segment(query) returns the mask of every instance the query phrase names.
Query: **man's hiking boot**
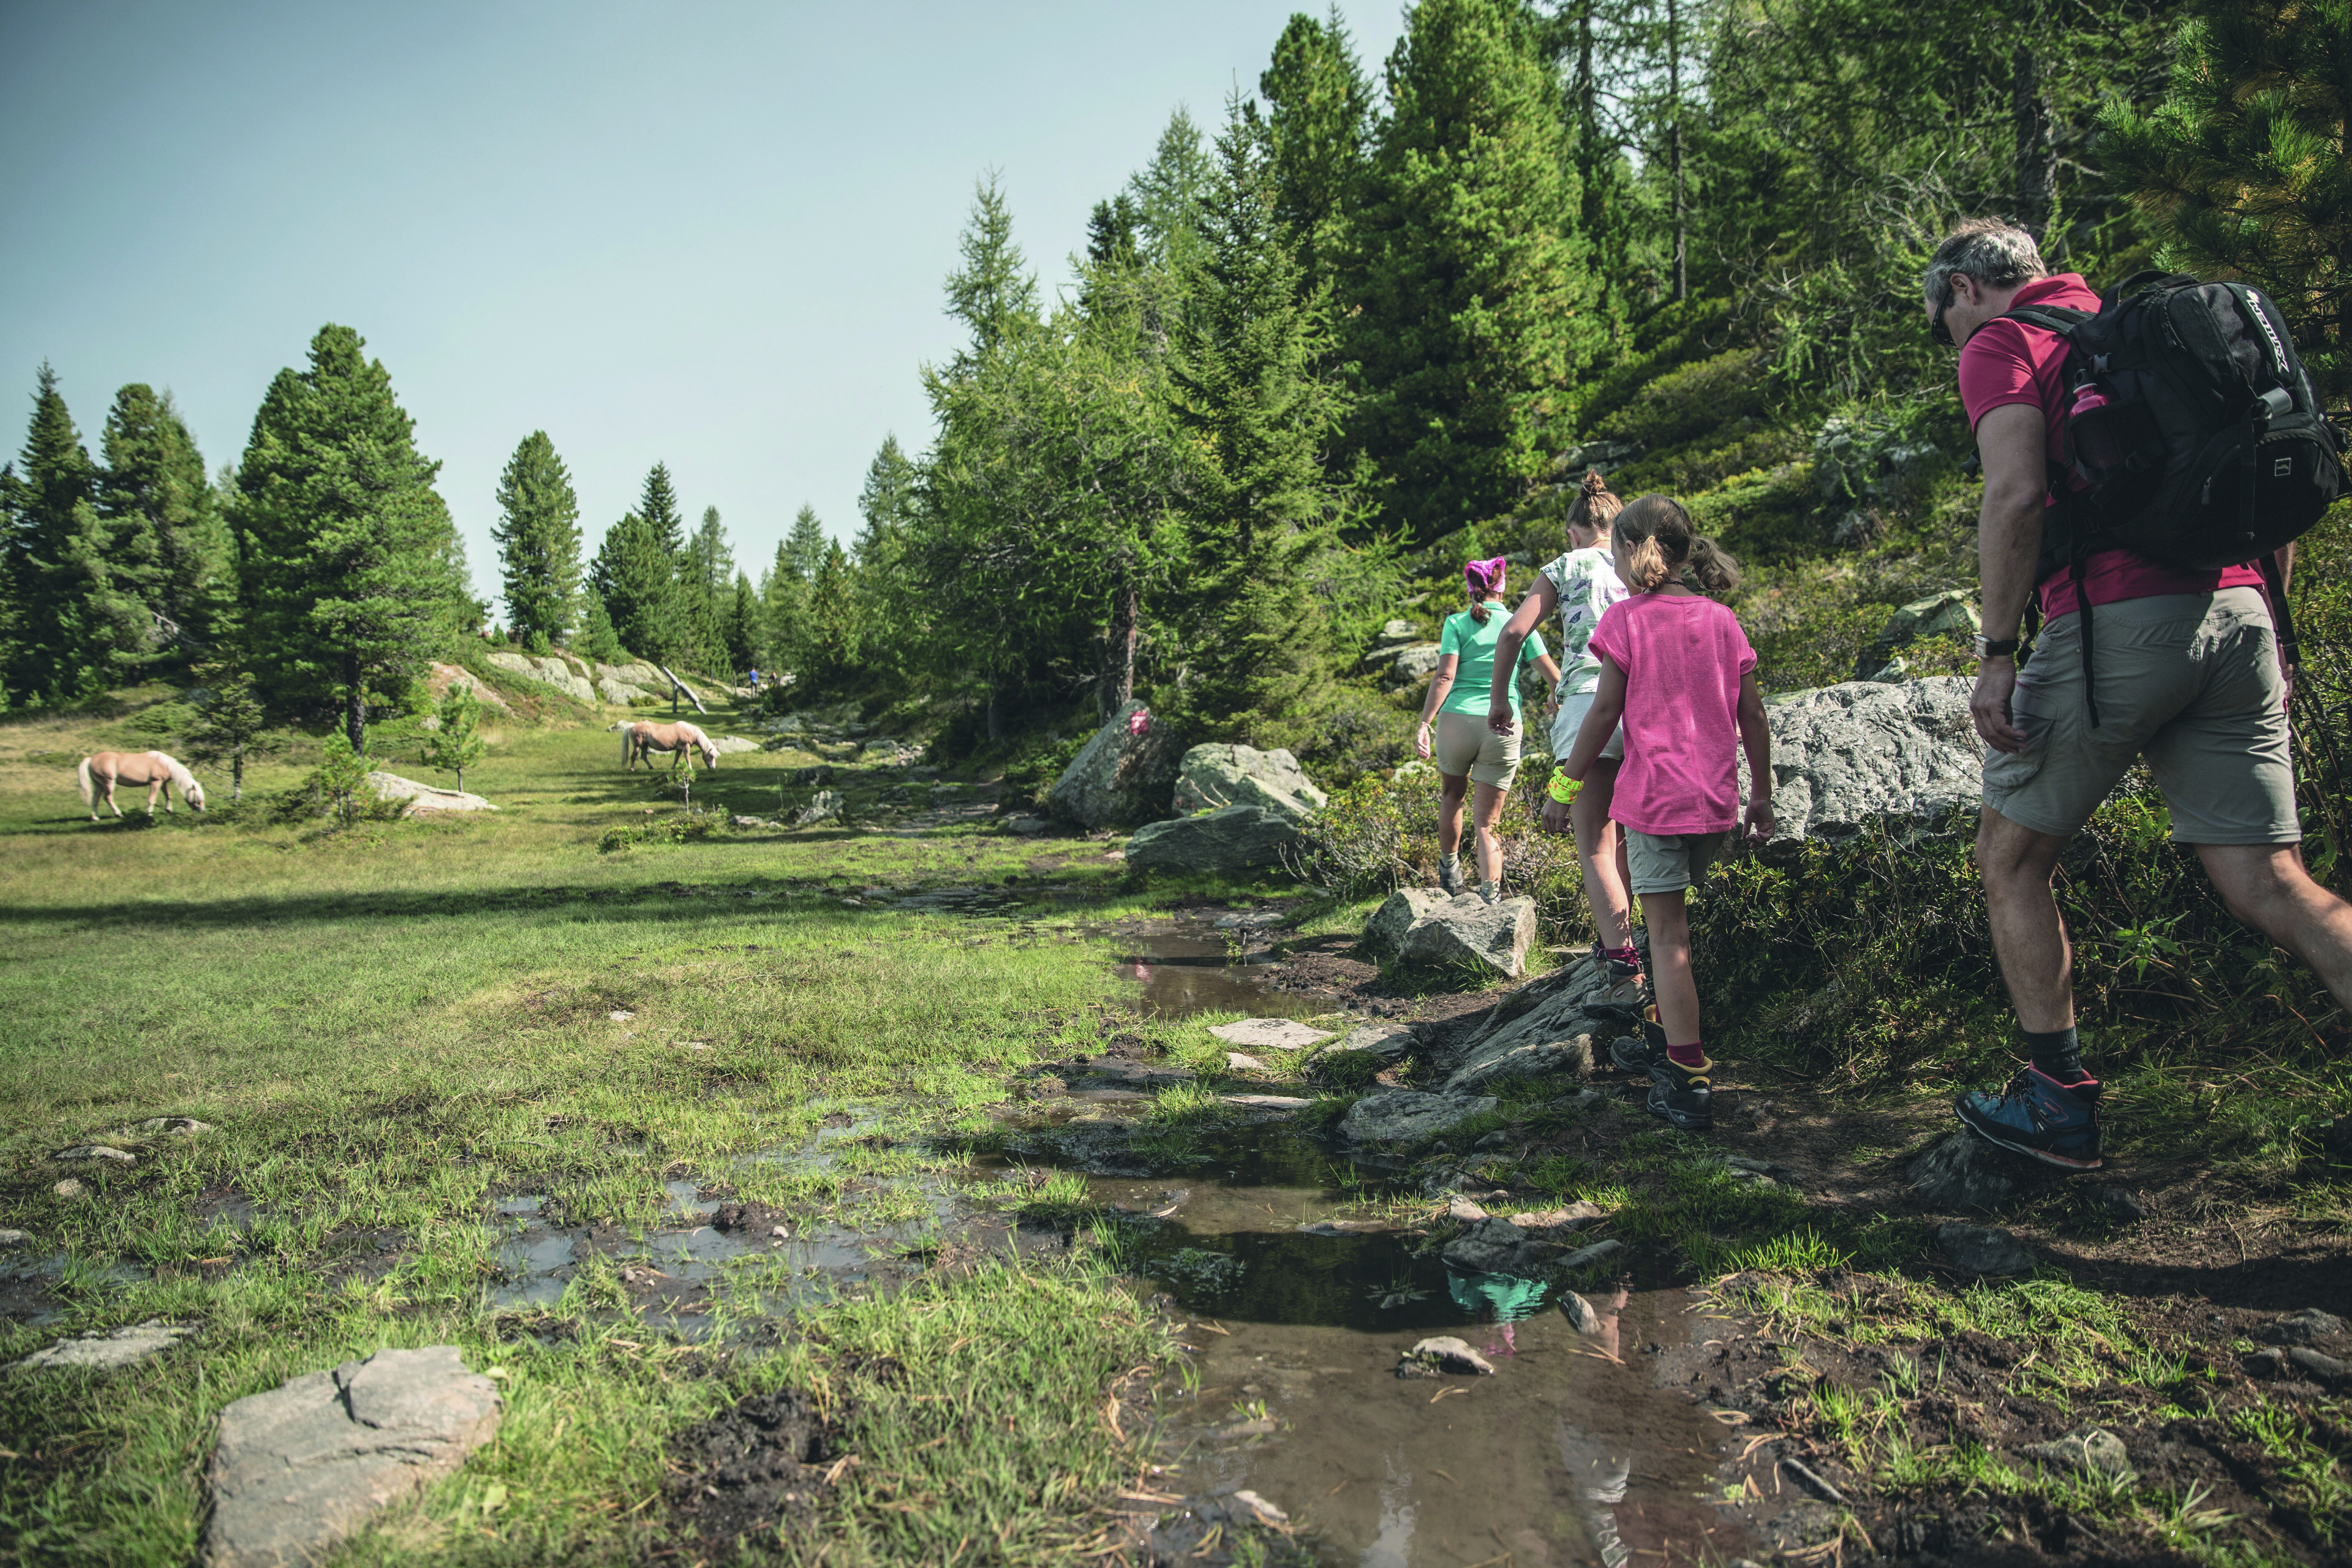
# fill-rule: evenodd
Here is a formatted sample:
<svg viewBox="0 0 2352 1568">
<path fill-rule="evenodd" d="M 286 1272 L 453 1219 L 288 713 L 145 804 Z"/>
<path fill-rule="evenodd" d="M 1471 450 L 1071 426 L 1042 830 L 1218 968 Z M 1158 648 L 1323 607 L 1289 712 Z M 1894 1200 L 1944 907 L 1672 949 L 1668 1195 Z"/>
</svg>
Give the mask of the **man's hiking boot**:
<svg viewBox="0 0 2352 1568">
<path fill-rule="evenodd" d="M 1458 861 L 1442 859 L 1438 868 L 1438 884 L 1441 890 L 1449 896 L 1458 895 L 1464 889 L 1465 884 Z"/>
<path fill-rule="evenodd" d="M 1710 1060 L 1696 1068 L 1686 1068 L 1670 1059 L 1662 1048 L 1649 1065 L 1651 1086 L 1647 1099 L 1647 1110 L 1677 1130 L 1698 1133 L 1712 1131 Z"/>
<path fill-rule="evenodd" d="M 2104 1087 L 2095 1080 L 2064 1087 L 2031 1066 L 2015 1077 L 2002 1091 L 1978 1090 L 1963 1094 L 1955 1104 L 1958 1116 L 1973 1133 L 1990 1142 L 2064 1170 L 2081 1172 L 2100 1169 L 2103 1164 L 2103 1130 L 2098 1105 Z"/>
</svg>

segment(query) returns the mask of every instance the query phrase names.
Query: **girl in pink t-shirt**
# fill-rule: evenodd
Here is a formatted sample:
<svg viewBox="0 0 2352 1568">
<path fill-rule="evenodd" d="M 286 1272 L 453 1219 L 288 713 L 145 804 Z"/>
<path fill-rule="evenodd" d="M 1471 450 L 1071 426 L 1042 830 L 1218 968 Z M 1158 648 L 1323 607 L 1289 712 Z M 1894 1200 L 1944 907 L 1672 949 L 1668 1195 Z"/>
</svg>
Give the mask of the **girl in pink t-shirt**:
<svg viewBox="0 0 2352 1568">
<path fill-rule="evenodd" d="M 1664 1048 L 1628 1037 L 1611 1047 L 1614 1064 L 1652 1079 L 1647 1109 L 1679 1130 L 1711 1129 L 1711 1064 L 1701 1042 L 1699 1003 L 1691 964 L 1686 892 L 1739 828 L 1760 839 L 1771 832 L 1769 738 L 1751 648 L 1732 612 L 1699 592 L 1724 593 L 1738 584 L 1736 562 L 1696 531 L 1683 507 L 1654 493 L 1630 502 L 1612 528 L 1614 567 L 1633 595 L 1604 612 L 1588 647 L 1602 659 L 1598 689 L 1563 770 L 1581 779 L 1622 720 L 1624 752 L 1611 812 L 1625 833 L 1632 891 L 1639 900 L 1650 941 L 1650 969 Z M 1743 821 L 1738 796 L 1736 749 L 1745 751 L 1752 780 Z"/>
</svg>

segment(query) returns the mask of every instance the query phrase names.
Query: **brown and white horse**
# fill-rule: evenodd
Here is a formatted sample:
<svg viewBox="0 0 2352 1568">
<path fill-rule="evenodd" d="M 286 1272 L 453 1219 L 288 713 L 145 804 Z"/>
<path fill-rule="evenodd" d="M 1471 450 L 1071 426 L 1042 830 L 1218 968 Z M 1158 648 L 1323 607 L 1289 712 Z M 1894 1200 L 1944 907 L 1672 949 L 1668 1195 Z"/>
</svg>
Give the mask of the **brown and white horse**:
<svg viewBox="0 0 2352 1568">
<path fill-rule="evenodd" d="M 80 794 L 93 821 L 100 820 L 95 805 L 101 791 L 104 802 L 119 819 L 123 816 L 113 796 L 117 784 L 145 784 L 149 789 L 148 812 L 152 818 L 159 795 L 167 812 L 172 810 L 170 792 L 176 784 L 194 811 L 202 812 L 206 808 L 203 787 L 185 766 L 163 752 L 152 751 L 131 753 L 104 752 L 84 758 L 77 769 Z"/>
<path fill-rule="evenodd" d="M 630 769 L 641 758 L 651 771 L 650 752 L 674 753 L 672 772 L 688 760 L 688 750 L 699 752 L 706 767 L 716 768 L 719 755 L 714 742 L 698 727 L 688 722 L 662 723 L 636 721 L 623 725 L 625 772 Z"/>
</svg>

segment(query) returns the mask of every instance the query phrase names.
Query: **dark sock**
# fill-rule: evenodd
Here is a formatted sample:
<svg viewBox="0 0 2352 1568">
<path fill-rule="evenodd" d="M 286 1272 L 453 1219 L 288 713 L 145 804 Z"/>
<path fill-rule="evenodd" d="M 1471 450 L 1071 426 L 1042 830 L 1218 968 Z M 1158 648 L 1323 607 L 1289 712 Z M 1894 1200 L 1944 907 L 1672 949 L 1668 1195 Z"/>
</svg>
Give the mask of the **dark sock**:
<svg viewBox="0 0 2352 1568">
<path fill-rule="evenodd" d="M 1695 1071 L 1708 1065 L 1703 1046 L 1700 1042 L 1693 1042 L 1687 1045 L 1669 1045 L 1666 1055 L 1673 1063 L 1687 1071 Z"/>
<path fill-rule="evenodd" d="M 2091 1080 L 2080 1059 L 2077 1030 L 2073 1026 L 2061 1031 L 2041 1032 L 2024 1031 L 2032 1067 L 2055 1082 L 2064 1085 Z"/>
</svg>

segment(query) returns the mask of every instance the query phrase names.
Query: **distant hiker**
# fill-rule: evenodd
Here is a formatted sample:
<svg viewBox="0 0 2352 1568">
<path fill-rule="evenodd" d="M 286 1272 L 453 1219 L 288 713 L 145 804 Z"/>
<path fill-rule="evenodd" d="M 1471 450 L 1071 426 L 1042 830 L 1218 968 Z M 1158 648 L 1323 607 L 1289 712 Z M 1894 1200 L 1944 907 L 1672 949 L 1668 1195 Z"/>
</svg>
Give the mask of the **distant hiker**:
<svg viewBox="0 0 2352 1568">
<path fill-rule="evenodd" d="M 1560 620 L 1559 707 L 1549 736 L 1554 758 L 1567 758 L 1598 688 L 1601 663 L 1589 644 L 1602 614 L 1629 594 L 1613 563 L 1610 523 L 1624 505 L 1597 471 L 1588 471 L 1566 516 L 1568 551 L 1547 564 L 1496 639 L 1496 668 L 1515 668 L 1517 647 L 1556 607 Z M 1578 789 L 1564 770 L 1555 768 L 1541 820 L 1548 832 L 1572 829 L 1596 932 L 1594 958 L 1607 983 L 1601 1000 L 1630 1004 L 1642 994 L 1640 958 L 1632 942 L 1625 844 L 1609 815 L 1624 744 L 1622 727 L 1610 737 Z M 1488 719 L 1511 711 L 1507 680 L 1489 693 Z"/>
<path fill-rule="evenodd" d="M 1500 898 L 1502 854 L 1494 828 L 1520 761 L 1520 743 L 1517 732 L 1496 733 L 1485 723 L 1497 637 L 1508 616 L 1497 614 L 1507 568 L 1502 557 L 1465 563 L 1469 607 L 1448 617 L 1442 629 L 1439 658 L 1416 732 L 1416 749 L 1423 758 L 1433 757 L 1442 779 L 1439 883 L 1451 895 L 1464 889 L 1459 860 L 1462 805 L 1473 780 L 1479 891 L 1490 903 Z M 1538 637 L 1529 637 L 1508 665 L 1512 713 L 1517 714 L 1516 676 L 1521 666 L 1532 661 L 1549 681 L 1558 682 L 1559 672 Z"/>
<path fill-rule="evenodd" d="M 1759 839 L 1772 831 L 1770 742 L 1752 650 L 1732 611 L 1699 592 L 1726 593 L 1739 582 L 1735 562 L 1696 531 L 1681 504 L 1654 493 L 1628 503 L 1612 525 L 1612 560 L 1632 595 L 1604 611 L 1589 644 L 1602 661 L 1598 687 L 1562 769 L 1574 779 L 1591 772 L 1622 721 L 1624 756 L 1617 778 L 1612 815 L 1625 830 L 1633 893 L 1642 900 L 1663 1049 L 1642 1038 L 1620 1038 L 1610 1049 L 1614 1066 L 1650 1077 L 1649 1111 L 1684 1131 L 1711 1129 L 1711 1063 L 1703 1047 L 1699 1000 L 1692 970 L 1686 893 L 1740 827 Z M 1738 800 L 1737 751 L 1744 749 L 1752 779 L 1744 819 Z"/>
<path fill-rule="evenodd" d="M 2074 548 L 2089 477 L 2072 464 L 2067 416 L 2106 405 L 2097 380 L 2064 385 L 2072 326 L 2103 303 L 2078 274 L 2049 274 L 2029 233 L 1994 219 L 1963 223 L 1936 249 L 1923 279 L 1928 330 L 1938 343 L 1959 346 L 1958 382 L 1982 459 L 1985 486 L 1979 521 L 1982 616 L 1971 712 L 1987 751 L 1978 851 L 1996 953 L 2023 1033 L 2029 1063 L 2002 1091 L 1970 1091 L 1955 1105 L 1962 1122 L 1988 1141 L 2070 1171 L 2103 1164 L 2102 1087 L 2079 1059 L 2067 932 L 2050 889 L 2061 851 L 2137 759 L 2145 758 L 2169 806 L 2175 840 L 2193 846 L 2231 912 L 2309 963 L 2339 1003 L 2352 1007 L 2352 909 L 2312 881 L 2302 863 L 2281 658 L 2259 563 L 2196 570 L 2164 564 L 2134 548 Z M 2218 329 L 2244 340 L 2247 363 L 2288 358 L 2278 326 L 2248 321 L 2244 290 L 2212 289 L 2228 313 Z M 2232 454 L 2212 529 L 2241 528 L 2231 492 L 2253 494 Z M 2028 667 L 2017 668 L 2021 624 L 2037 588 L 2042 632 Z M 2275 552 L 2281 590 L 2292 563 L 2291 543 Z M 2264 401 L 2252 384 L 2231 408 Z"/>
<path fill-rule="evenodd" d="M 755 693 L 759 690 L 761 679 L 760 672 L 757 667 L 751 667 L 748 672 L 748 683 L 751 689 Z"/>
</svg>

